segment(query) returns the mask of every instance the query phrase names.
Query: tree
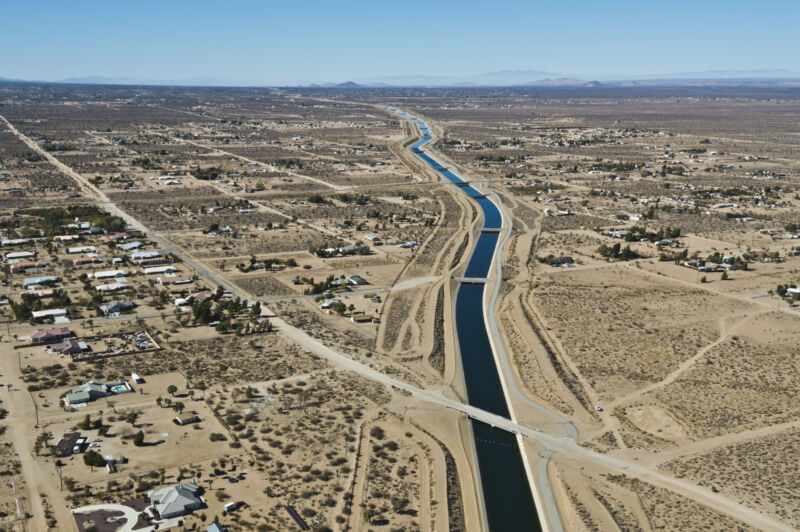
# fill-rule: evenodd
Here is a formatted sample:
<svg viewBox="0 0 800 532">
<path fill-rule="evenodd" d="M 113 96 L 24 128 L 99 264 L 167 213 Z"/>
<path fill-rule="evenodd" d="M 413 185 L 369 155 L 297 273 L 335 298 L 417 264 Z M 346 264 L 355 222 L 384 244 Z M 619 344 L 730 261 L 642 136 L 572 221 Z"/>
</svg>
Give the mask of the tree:
<svg viewBox="0 0 800 532">
<path fill-rule="evenodd" d="M 261 315 L 262 311 L 261 307 L 260 302 L 256 302 L 251 308 L 251 316 L 254 318 L 259 318 Z"/>
<path fill-rule="evenodd" d="M 722 281 L 728 280 L 728 276 L 727 272 L 723 272 L 721 278 Z"/>
<path fill-rule="evenodd" d="M 139 413 L 135 412 L 129 412 L 126 416 L 125 418 L 126 422 L 130 423 L 132 426 L 136 426 L 135 425 L 139 415 Z"/>
<path fill-rule="evenodd" d="M 180 401 L 176 401 L 172 406 L 173 409 L 180 414 L 185 408 L 185 407 L 184 403 Z"/>
<path fill-rule="evenodd" d="M 35 451 L 36 455 L 39 455 L 42 448 L 48 448 L 48 443 L 52 438 L 52 433 L 45 431 L 37 436 L 35 443 Z"/>
<path fill-rule="evenodd" d="M 101 454 L 96 451 L 89 449 L 83 456 L 83 460 L 85 464 L 91 467 L 102 467 L 106 465 L 106 461 Z"/>
<path fill-rule="evenodd" d="M 135 446 L 140 447 L 144 445 L 144 439 L 145 439 L 143 431 L 139 430 L 136 434 L 133 439 L 133 442 Z"/>
<path fill-rule="evenodd" d="M 392 505 L 395 513 L 403 513 L 410 502 L 406 497 L 400 498 L 394 497 L 396 498 L 392 498 Z"/>
<path fill-rule="evenodd" d="M 172 396 L 174 396 L 178 389 L 177 386 L 173 385 L 169 385 L 167 389 L 167 392 Z"/>
</svg>

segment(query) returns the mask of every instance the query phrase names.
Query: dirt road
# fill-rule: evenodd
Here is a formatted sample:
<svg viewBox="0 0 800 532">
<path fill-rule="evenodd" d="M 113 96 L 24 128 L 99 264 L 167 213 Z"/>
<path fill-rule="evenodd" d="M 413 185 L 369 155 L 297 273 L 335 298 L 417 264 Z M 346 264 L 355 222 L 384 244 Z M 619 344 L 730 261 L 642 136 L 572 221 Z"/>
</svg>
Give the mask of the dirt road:
<svg viewBox="0 0 800 532">
<path fill-rule="evenodd" d="M 419 400 L 448 408 L 497 427 L 541 442 L 551 449 L 578 459 L 586 460 L 641 479 L 681 494 L 760 529 L 792 530 L 782 523 L 692 483 L 670 477 L 633 461 L 607 456 L 578 446 L 573 437 L 551 435 L 446 397 L 440 389 L 420 389 L 386 375 L 369 366 L 356 361 L 325 346 L 301 330 L 291 326 L 277 316 L 272 321 L 277 330 L 295 343 L 330 362 L 337 367 L 355 372 L 376 382 L 402 390 Z M 12 392 L 9 402 L 13 409 L 11 414 L 16 421 L 15 444 L 23 462 L 23 471 L 30 488 L 35 522 L 44 525 L 44 506 L 38 494 L 43 492 L 52 501 L 59 523 L 71 522 L 71 518 L 57 502 L 62 500 L 51 475 L 47 474 L 40 461 L 33 460 L 32 445 L 36 435 L 35 427 L 28 421 L 33 414 L 32 401 L 28 400 L 28 405 L 18 396 L 24 392 Z M 104 193 L 66 165 L 62 163 L 12 126 L 4 117 L 0 117 L 14 134 L 34 151 L 40 154 L 61 171 L 73 178 L 89 197 L 94 198 L 97 204 L 112 214 L 118 216 L 156 242 L 164 249 L 180 258 L 204 277 L 245 300 L 244 294 L 230 284 L 217 272 L 200 264 L 191 257 L 118 207 Z M 13 366 L 7 369 L 9 375 L 18 375 L 18 368 L 15 374 Z"/>
</svg>

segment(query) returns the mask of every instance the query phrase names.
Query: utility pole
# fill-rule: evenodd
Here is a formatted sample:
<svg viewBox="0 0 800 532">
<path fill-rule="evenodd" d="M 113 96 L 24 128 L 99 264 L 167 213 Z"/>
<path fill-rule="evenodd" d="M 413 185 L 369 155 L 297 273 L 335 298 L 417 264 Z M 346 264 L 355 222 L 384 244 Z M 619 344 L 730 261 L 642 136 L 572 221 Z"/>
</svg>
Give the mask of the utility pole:
<svg viewBox="0 0 800 532">
<path fill-rule="evenodd" d="M 35 413 L 36 419 L 36 423 L 35 425 L 38 429 L 39 423 L 39 419 L 38 406 L 32 394 L 32 392 L 28 392 L 31 393 L 31 398 L 33 402 Z"/>
<path fill-rule="evenodd" d="M 58 465 L 57 461 L 54 458 L 54 466 L 55 464 L 57 474 L 59 478 L 60 484 L 60 491 L 63 491 L 63 477 L 61 469 Z"/>
</svg>

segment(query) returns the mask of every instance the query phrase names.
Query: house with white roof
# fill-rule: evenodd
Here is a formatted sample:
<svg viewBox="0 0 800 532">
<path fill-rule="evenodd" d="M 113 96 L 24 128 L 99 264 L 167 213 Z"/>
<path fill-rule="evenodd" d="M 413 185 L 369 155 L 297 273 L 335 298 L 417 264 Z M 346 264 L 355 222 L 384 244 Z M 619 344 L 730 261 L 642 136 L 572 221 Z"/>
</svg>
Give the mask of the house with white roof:
<svg viewBox="0 0 800 532">
<path fill-rule="evenodd" d="M 174 267 L 170 265 L 162 266 L 148 267 L 143 269 L 143 273 L 147 275 L 156 274 L 169 274 L 174 273 L 177 271 Z"/>
<path fill-rule="evenodd" d="M 119 269 L 115 270 L 110 270 L 98 272 L 94 273 L 94 278 L 97 279 L 118 278 L 125 277 L 126 273 L 125 270 Z"/>
<path fill-rule="evenodd" d="M 79 246 L 73 247 L 68 248 L 68 254 L 80 254 L 82 253 L 86 254 L 91 253 L 96 253 L 97 249 L 93 246 Z"/>
</svg>

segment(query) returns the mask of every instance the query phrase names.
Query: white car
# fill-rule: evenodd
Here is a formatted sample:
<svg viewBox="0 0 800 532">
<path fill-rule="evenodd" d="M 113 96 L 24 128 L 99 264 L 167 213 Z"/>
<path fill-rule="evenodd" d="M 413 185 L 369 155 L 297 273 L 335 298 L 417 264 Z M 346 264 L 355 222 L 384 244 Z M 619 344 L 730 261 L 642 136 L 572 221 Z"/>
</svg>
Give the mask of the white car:
<svg viewBox="0 0 800 532">
<path fill-rule="evenodd" d="M 596 404 L 595 409 L 596 411 L 601 412 L 603 411 L 603 408 L 601 406 L 597 405 Z"/>
<path fill-rule="evenodd" d="M 99 448 L 100 446 L 100 444 L 98 443 L 93 443 L 88 446 L 91 448 Z"/>
<path fill-rule="evenodd" d="M 100 438 L 96 438 L 91 441 L 93 442 L 102 442 L 102 439 Z"/>
</svg>

